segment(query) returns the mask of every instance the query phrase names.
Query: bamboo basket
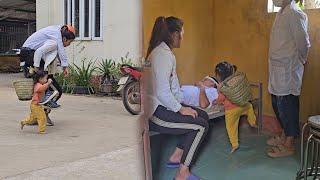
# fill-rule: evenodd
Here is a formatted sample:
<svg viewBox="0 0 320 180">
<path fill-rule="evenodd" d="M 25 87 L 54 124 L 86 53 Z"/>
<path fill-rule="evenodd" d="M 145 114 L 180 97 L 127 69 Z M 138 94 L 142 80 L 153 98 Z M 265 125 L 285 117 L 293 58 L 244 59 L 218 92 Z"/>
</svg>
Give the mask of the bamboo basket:
<svg viewBox="0 0 320 180">
<path fill-rule="evenodd" d="M 250 88 L 250 84 L 245 74 L 246 73 L 238 72 L 236 73 L 222 82 L 222 85 L 220 91 L 233 103 L 239 106 L 243 106 L 247 104 L 252 98 L 252 94 Z"/>
<path fill-rule="evenodd" d="M 34 84 L 32 79 L 21 79 L 19 80 L 15 80 L 13 83 L 14 88 L 19 100 L 24 101 L 28 101 L 32 99 L 33 91 Z"/>
</svg>

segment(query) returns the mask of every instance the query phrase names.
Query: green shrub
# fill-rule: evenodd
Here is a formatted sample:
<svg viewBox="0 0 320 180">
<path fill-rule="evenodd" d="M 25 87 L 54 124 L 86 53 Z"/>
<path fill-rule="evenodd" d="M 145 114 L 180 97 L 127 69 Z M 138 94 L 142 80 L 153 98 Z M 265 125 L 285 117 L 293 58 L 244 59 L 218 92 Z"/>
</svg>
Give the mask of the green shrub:
<svg viewBox="0 0 320 180">
<path fill-rule="evenodd" d="M 89 87 L 91 86 L 90 82 L 94 72 L 96 71 L 97 67 L 95 67 L 95 61 L 94 63 L 91 59 L 88 63 L 86 63 L 86 59 L 83 59 L 82 62 L 83 63 L 79 66 L 74 63 L 72 64 L 74 65 L 70 66 L 70 74 L 72 78 L 73 76 L 72 80 L 74 83 L 74 85 L 79 86 Z"/>
<path fill-rule="evenodd" d="M 103 82 L 105 79 L 110 80 L 112 73 L 115 68 L 115 63 L 113 59 L 104 59 L 106 60 L 102 60 L 99 64 L 97 68 L 98 73 L 100 73 L 103 77 Z"/>
</svg>

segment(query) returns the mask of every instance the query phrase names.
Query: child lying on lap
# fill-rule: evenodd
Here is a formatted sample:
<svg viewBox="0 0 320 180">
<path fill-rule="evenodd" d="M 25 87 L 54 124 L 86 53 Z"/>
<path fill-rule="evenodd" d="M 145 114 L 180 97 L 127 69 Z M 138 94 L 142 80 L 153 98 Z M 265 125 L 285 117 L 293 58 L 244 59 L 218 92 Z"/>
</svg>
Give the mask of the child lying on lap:
<svg viewBox="0 0 320 180">
<path fill-rule="evenodd" d="M 195 107 L 199 107 L 203 109 L 208 108 L 212 106 L 212 102 L 218 97 L 218 93 L 216 87 L 215 89 L 215 84 L 213 79 L 209 77 L 206 77 L 201 81 L 197 83 L 194 85 L 185 85 L 181 86 L 181 90 L 183 95 L 183 100 L 182 102 L 183 104 Z"/>
</svg>

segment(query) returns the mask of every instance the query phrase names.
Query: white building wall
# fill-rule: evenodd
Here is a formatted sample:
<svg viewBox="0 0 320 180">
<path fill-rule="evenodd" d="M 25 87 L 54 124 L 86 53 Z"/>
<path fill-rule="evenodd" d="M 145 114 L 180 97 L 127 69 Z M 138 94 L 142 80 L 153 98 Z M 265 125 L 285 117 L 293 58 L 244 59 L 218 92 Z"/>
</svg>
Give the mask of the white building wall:
<svg viewBox="0 0 320 180">
<path fill-rule="evenodd" d="M 141 0 L 102 0 L 102 11 L 103 15 L 102 19 L 103 31 L 103 40 L 97 41 L 82 41 L 78 40 L 73 42 L 70 46 L 66 48 L 68 54 L 69 62 L 79 63 L 82 58 L 92 59 L 101 58 L 112 58 L 118 60 L 121 56 L 125 56 L 128 51 L 130 57 L 137 60 L 141 59 L 143 52 L 142 47 L 143 43 L 142 38 L 142 4 Z M 64 0 L 37 0 L 36 4 L 37 28 L 38 29 L 51 25 L 64 23 Z"/>
</svg>

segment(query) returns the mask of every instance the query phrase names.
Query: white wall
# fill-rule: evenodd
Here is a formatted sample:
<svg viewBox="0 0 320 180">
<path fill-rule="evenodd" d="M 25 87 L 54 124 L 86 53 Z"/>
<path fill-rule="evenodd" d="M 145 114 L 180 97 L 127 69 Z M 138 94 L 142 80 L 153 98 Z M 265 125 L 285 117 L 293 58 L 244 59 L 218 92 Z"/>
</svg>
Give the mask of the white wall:
<svg viewBox="0 0 320 180">
<path fill-rule="evenodd" d="M 142 4 L 141 0 L 102 0 L 103 24 L 103 41 L 74 41 L 67 49 L 69 62 L 79 62 L 83 58 L 91 59 L 102 58 L 110 58 L 117 59 L 129 52 L 129 56 L 137 60 L 141 58 L 143 53 L 142 46 L 143 46 L 142 35 Z M 37 29 L 56 24 L 64 24 L 64 9 L 63 0 L 37 0 L 36 8 L 37 14 Z"/>
</svg>

